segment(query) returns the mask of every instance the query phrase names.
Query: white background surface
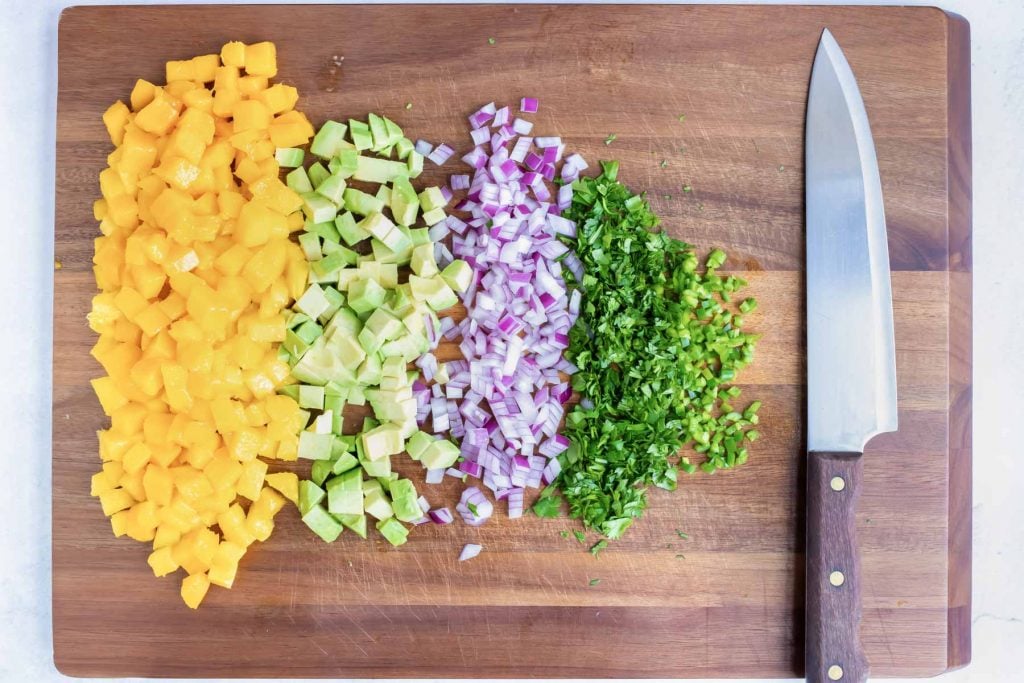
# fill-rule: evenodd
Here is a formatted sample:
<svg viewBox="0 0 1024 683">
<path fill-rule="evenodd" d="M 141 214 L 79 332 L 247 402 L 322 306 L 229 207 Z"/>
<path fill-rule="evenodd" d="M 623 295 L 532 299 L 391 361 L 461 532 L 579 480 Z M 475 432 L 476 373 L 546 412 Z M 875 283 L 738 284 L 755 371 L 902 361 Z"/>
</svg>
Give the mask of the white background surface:
<svg viewBox="0 0 1024 683">
<path fill-rule="evenodd" d="M 61 681 L 52 664 L 50 617 L 50 379 L 53 248 L 53 179 L 57 20 L 64 3 L 57 0 L 0 0 L 0 154 L 8 160 L 0 166 L 0 296 L 0 378 L 0 521 L 0 681 Z M 1019 658 L 1024 649 L 1024 592 L 1017 572 L 1024 560 L 1024 465 L 1020 447 L 1024 400 L 1024 266 L 1019 262 L 1024 243 L 1024 12 L 1023 0 L 944 0 L 941 7 L 964 15 L 972 25 L 974 149 L 974 464 L 974 664 L 943 679 L 950 682 L 997 683 L 1024 680 Z M 858 2 L 832 3 L 819 1 L 815 4 L 878 4 Z M 97 615 L 96 628 L 103 628 L 102 615 Z"/>
</svg>

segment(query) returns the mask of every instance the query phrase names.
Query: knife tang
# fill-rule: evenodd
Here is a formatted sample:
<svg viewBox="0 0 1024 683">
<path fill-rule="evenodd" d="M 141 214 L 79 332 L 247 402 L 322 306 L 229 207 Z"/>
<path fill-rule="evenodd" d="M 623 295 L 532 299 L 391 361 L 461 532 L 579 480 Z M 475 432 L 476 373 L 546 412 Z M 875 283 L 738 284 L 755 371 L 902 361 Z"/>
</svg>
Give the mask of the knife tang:
<svg viewBox="0 0 1024 683">
<path fill-rule="evenodd" d="M 811 683 L 838 681 L 845 683 L 861 683 L 867 680 L 868 665 L 860 639 L 861 601 L 859 555 L 857 548 L 855 514 L 860 491 L 863 465 L 861 453 L 812 452 L 808 453 L 807 477 L 805 675 Z"/>
</svg>

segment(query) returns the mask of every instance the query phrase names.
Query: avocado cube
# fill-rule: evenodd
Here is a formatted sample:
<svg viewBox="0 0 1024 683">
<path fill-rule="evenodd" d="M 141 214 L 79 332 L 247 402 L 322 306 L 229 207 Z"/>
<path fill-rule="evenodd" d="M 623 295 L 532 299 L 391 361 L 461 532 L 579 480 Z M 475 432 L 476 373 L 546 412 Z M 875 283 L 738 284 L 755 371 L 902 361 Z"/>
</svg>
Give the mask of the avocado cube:
<svg viewBox="0 0 1024 683">
<path fill-rule="evenodd" d="M 375 197 L 379 199 L 385 203 L 385 205 L 390 206 L 391 194 L 391 189 L 385 185 L 381 185 L 375 194 Z"/>
<path fill-rule="evenodd" d="M 332 381 L 328 381 L 324 386 L 325 390 L 325 406 L 327 398 L 340 398 L 344 401 L 348 393 L 348 388 Z"/>
<path fill-rule="evenodd" d="M 360 156 L 358 160 L 357 167 L 352 177 L 358 181 L 377 183 L 392 183 L 396 178 L 407 177 L 409 172 L 407 163 L 374 157 Z"/>
<path fill-rule="evenodd" d="M 411 497 L 414 501 L 417 497 L 415 485 L 411 480 L 398 478 L 396 473 L 395 478 L 390 481 L 388 491 L 392 498 L 405 497 Z M 419 518 L 419 514 L 416 518 Z"/>
<path fill-rule="evenodd" d="M 298 457 L 300 458 L 314 460 L 329 460 L 331 455 L 331 449 L 334 438 L 334 434 L 319 434 L 308 431 L 304 431 L 299 434 Z"/>
<path fill-rule="evenodd" d="M 325 295 L 323 290 L 319 285 L 314 283 L 306 291 L 295 304 L 295 309 L 303 313 L 312 319 L 316 319 L 330 306 L 330 302 Z"/>
<path fill-rule="evenodd" d="M 362 514 L 364 509 L 362 490 L 362 476 L 359 468 L 352 468 L 334 477 L 328 481 L 326 486 L 328 501 L 328 510 L 333 514 Z"/>
<path fill-rule="evenodd" d="M 368 124 L 374 145 L 371 149 L 375 151 L 382 149 L 390 144 L 390 140 L 384 119 L 380 116 L 371 112 L 368 116 Z"/>
<path fill-rule="evenodd" d="M 433 226 L 446 219 L 446 215 L 443 208 L 435 208 L 435 209 L 424 211 L 422 218 L 424 223 L 429 226 Z"/>
<path fill-rule="evenodd" d="M 322 486 L 331 472 L 332 463 L 328 460 L 315 460 L 311 467 L 311 480 L 318 485 Z"/>
<path fill-rule="evenodd" d="M 403 131 L 398 125 L 386 117 L 382 117 L 386 128 L 389 145 L 396 145 L 403 137 Z"/>
<path fill-rule="evenodd" d="M 395 226 L 382 237 L 374 235 L 395 254 L 409 251 L 411 255 L 412 246 L 411 241 L 406 233 L 397 226 Z"/>
<path fill-rule="evenodd" d="M 385 492 L 381 482 L 379 479 L 365 479 L 362 483 L 362 490 L 364 497 L 368 496 L 374 493 L 381 494 Z"/>
<path fill-rule="evenodd" d="M 390 207 L 395 220 L 398 224 L 410 226 L 415 222 L 419 209 L 420 204 L 414 189 L 408 179 L 403 176 L 394 179 L 391 190 Z"/>
<path fill-rule="evenodd" d="M 345 297 L 338 290 L 331 286 L 322 287 L 325 296 L 331 304 L 321 315 L 319 319 L 325 321 L 331 319 L 335 314 L 345 303 Z"/>
<path fill-rule="evenodd" d="M 374 310 L 364 324 L 362 332 L 368 331 L 379 336 L 382 341 L 393 339 L 402 330 L 402 323 L 393 315 L 383 308 L 379 308 Z"/>
<path fill-rule="evenodd" d="M 413 522 L 423 517 L 424 513 L 419 506 L 416 496 L 393 496 L 392 501 L 392 509 L 395 517 L 399 520 L 405 522 Z"/>
<path fill-rule="evenodd" d="M 359 514 L 357 515 L 339 515 L 338 518 L 344 525 L 365 540 L 367 535 L 367 523 L 365 514 Z"/>
<path fill-rule="evenodd" d="M 314 223 L 307 221 L 303 228 L 308 232 L 315 234 L 324 240 L 336 244 L 339 242 L 340 238 L 339 234 L 335 226 L 333 221 L 318 223 Z"/>
<path fill-rule="evenodd" d="M 322 253 L 320 245 L 320 237 L 312 233 L 306 232 L 298 236 L 299 245 L 307 261 L 314 261 L 322 258 Z"/>
<path fill-rule="evenodd" d="M 335 227 L 337 232 L 345 243 L 351 246 L 371 236 L 357 224 L 353 215 L 349 210 L 337 216 L 335 220 Z"/>
<path fill-rule="evenodd" d="M 357 150 L 361 151 L 371 149 L 374 145 L 373 140 L 369 126 L 365 123 L 360 121 L 350 119 L 349 124 L 349 130 L 351 139 Z"/>
<path fill-rule="evenodd" d="M 423 244 L 413 248 L 410 266 L 413 272 L 420 277 L 429 277 L 439 272 L 435 259 L 433 244 Z"/>
<path fill-rule="evenodd" d="M 302 209 L 307 218 L 314 223 L 319 223 L 327 221 L 333 221 L 338 212 L 338 206 L 325 197 L 318 193 L 314 192 L 300 195 L 303 200 L 303 204 Z"/>
<path fill-rule="evenodd" d="M 438 439 L 432 435 L 422 431 L 418 430 L 406 441 L 406 450 L 411 458 L 415 460 L 420 460 L 421 456 L 432 443 Z"/>
<path fill-rule="evenodd" d="M 340 455 L 337 460 L 333 463 L 332 472 L 337 475 L 348 471 L 358 466 L 358 459 L 352 454 L 347 452 Z"/>
<path fill-rule="evenodd" d="M 382 490 L 378 489 L 367 494 L 363 500 L 363 506 L 366 513 L 377 519 L 382 520 L 393 516 L 393 510 L 391 504 Z"/>
<path fill-rule="evenodd" d="M 394 264 L 385 264 L 374 261 L 364 261 L 359 266 L 359 270 L 364 278 L 373 280 L 386 289 L 396 289 L 398 286 L 398 267 Z"/>
<path fill-rule="evenodd" d="M 298 402 L 298 384 L 289 385 L 282 386 L 277 389 L 277 394 L 287 396 Z"/>
<path fill-rule="evenodd" d="M 413 245 L 416 246 L 427 244 L 433 245 L 433 242 L 430 237 L 428 228 L 413 228 L 408 232 Z"/>
<path fill-rule="evenodd" d="M 299 407 L 317 410 L 323 410 L 324 404 L 324 390 L 322 386 L 300 385 L 299 390 Z"/>
<path fill-rule="evenodd" d="M 344 204 L 345 209 L 359 215 L 367 216 L 373 213 L 382 211 L 384 207 L 384 203 L 372 195 L 366 193 L 354 188 L 346 188 L 343 194 Z"/>
<path fill-rule="evenodd" d="M 346 306 L 342 306 L 332 317 L 325 328 L 324 332 L 325 336 L 330 337 L 339 331 L 344 331 L 352 335 L 357 335 L 362 327 L 362 323 L 353 311 Z"/>
<path fill-rule="evenodd" d="M 356 372 L 356 379 L 362 386 L 369 386 L 379 383 L 381 376 L 381 364 L 378 356 L 375 352 L 367 355 L 362 364 Z M 363 405 L 364 395 L 364 391 L 360 388 L 358 397 L 360 401 L 359 405 Z M 355 404 L 350 391 L 350 397 L 349 402 Z"/>
<path fill-rule="evenodd" d="M 301 357 L 310 346 L 303 340 L 292 330 L 286 330 L 285 340 L 282 343 L 282 348 L 293 357 Z"/>
<path fill-rule="evenodd" d="M 355 372 L 366 357 L 366 353 L 357 340 L 351 333 L 344 331 L 337 331 L 328 342 L 328 347 L 341 364 L 348 369 Z"/>
<path fill-rule="evenodd" d="M 447 363 L 442 363 L 438 369 L 435 373 L 434 377 L 434 381 L 439 384 L 446 384 L 449 380 L 449 372 Z"/>
<path fill-rule="evenodd" d="M 302 517 L 302 521 L 318 536 L 327 542 L 333 542 L 344 530 L 343 524 L 336 519 L 326 510 L 320 505 L 315 505 L 306 512 Z"/>
<path fill-rule="evenodd" d="M 308 177 L 313 187 L 315 187 L 319 185 L 331 175 L 328 169 L 320 162 L 314 162 L 308 169 Z"/>
<path fill-rule="evenodd" d="M 392 232 L 395 226 L 386 216 L 379 212 L 374 212 L 369 214 L 358 224 L 361 229 L 372 236 L 382 241 L 385 236 Z"/>
<path fill-rule="evenodd" d="M 322 413 L 313 419 L 309 429 L 316 434 L 333 434 L 333 416 L 329 413 Z M 334 447 L 332 442 L 331 458 L 328 459 L 333 459 L 334 455 Z"/>
<path fill-rule="evenodd" d="M 419 458 L 424 467 L 428 469 L 434 469 L 451 467 L 456 461 L 460 454 L 459 448 L 450 441 L 443 439 L 438 439 L 427 446 Z"/>
<path fill-rule="evenodd" d="M 401 546 L 407 541 L 408 531 L 399 521 L 392 517 L 377 522 L 376 527 L 381 534 L 394 546 Z"/>
<path fill-rule="evenodd" d="M 299 484 L 298 499 L 298 506 L 300 514 L 304 514 L 321 501 L 327 493 L 313 481 L 305 480 L 300 480 Z"/>
<path fill-rule="evenodd" d="M 305 169 L 300 166 L 286 174 L 285 179 L 287 187 L 300 194 L 309 193 L 313 191 L 313 186 Z"/>
<path fill-rule="evenodd" d="M 382 377 L 400 377 L 404 378 L 407 370 L 407 365 L 396 358 L 386 358 L 382 363 Z"/>
<path fill-rule="evenodd" d="M 406 159 L 409 172 L 408 174 L 410 178 L 417 178 L 422 172 L 423 168 L 424 156 L 414 150 L 412 150 Z"/>
<path fill-rule="evenodd" d="M 340 176 L 344 178 L 349 178 L 354 174 L 358 166 L 358 160 L 360 157 L 358 150 L 353 147 L 339 150 L 336 157 L 332 161 L 332 173 Z"/>
<path fill-rule="evenodd" d="M 454 290 L 461 293 L 466 291 L 472 282 L 473 276 L 473 269 L 468 263 L 458 258 L 444 268 L 441 273 L 442 279 Z"/>
<path fill-rule="evenodd" d="M 400 453 L 403 449 L 403 442 L 399 433 L 399 429 L 395 424 L 387 423 L 360 434 L 365 456 L 371 460 L 377 460 L 383 457 Z"/>
<path fill-rule="evenodd" d="M 447 201 L 439 188 L 435 186 L 431 186 L 424 189 L 418 196 L 424 211 L 430 211 L 439 208 L 443 208 L 447 203 Z"/>
<path fill-rule="evenodd" d="M 365 405 L 365 397 L 362 388 L 358 386 L 352 386 L 349 391 L 348 403 L 352 405 L 359 406 Z M 367 365 L 368 360 L 361 366 L 360 371 Z M 368 359 L 375 357 L 369 355 Z"/>
<path fill-rule="evenodd" d="M 310 145 L 310 151 L 311 153 L 324 159 L 329 159 L 335 156 L 341 148 L 339 144 L 344 142 L 347 129 L 346 125 L 332 120 L 327 120 L 315 135 Z"/>
<path fill-rule="evenodd" d="M 294 331 L 297 337 L 303 341 L 308 345 L 310 345 L 323 334 L 323 330 L 320 325 L 315 322 L 308 320 L 297 327 Z"/>
<path fill-rule="evenodd" d="M 404 137 L 400 137 L 395 143 L 394 147 L 396 155 L 399 159 L 405 160 L 410 152 L 414 150 L 414 145 L 412 141 Z"/>
<path fill-rule="evenodd" d="M 295 364 L 292 369 L 292 375 L 301 382 L 323 385 L 332 380 L 343 385 L 351 385 L 355 379 L 355 375 L 338 360 L 326 345 L 326 334 L 318 338 Z M 297 401 L 297 389 L 295 397 Z"/>
<path fill-rule="evenodd" d="M 357 313 L 365 313 L 379 307 L 384 301 L 386 296 L 386 292 L 375 280 L 360 279 L 349 285 L 348 292 L 348 305 Z"/>
<path fill-rule="evenodd" d="M 371 460 L 364 458 L 359 458 L 360 465 L 367 476 L 388 476 L 392 470 L 392 465 L 390 457 L 386 457 L 375 460 Z"/>
<path fill-rule="evenodd" d="M 345 180 L 337 175 L 332 175 L 316 186 L 316 193 L 330 200 L 334 205 L 339 206 L 342 204 L 344 197 L 344 192 L 347 186 Z"/>
</svg>

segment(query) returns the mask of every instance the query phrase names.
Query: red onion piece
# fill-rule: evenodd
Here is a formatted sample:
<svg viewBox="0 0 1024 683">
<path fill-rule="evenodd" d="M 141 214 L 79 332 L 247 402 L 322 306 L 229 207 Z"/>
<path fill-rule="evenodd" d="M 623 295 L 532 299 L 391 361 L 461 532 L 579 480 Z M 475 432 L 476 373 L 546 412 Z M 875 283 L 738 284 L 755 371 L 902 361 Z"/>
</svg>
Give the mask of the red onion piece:
<svg viewBox="0 0 1024 683">
<path fill-rule="evenodd" d="M 458 559 L 460 562 L 472 559 L 478 556 L 482 550 L 482 545 L 478 544 L 466 544 L 460 554 Z"/>
</svg>

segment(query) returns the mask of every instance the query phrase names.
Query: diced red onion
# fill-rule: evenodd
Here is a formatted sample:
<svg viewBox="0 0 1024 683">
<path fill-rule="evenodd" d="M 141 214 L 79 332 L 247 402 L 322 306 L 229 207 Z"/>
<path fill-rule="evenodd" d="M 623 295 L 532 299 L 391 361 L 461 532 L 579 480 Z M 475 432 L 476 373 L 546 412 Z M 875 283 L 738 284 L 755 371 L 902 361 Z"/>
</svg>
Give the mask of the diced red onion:
<svg viewBox="0 0 1024 683">
<path fill-rule="evenodd" d="M 478 556 L 482 550 L 482 545 L 478 544 L 466 544 L 460 554 L 458 559 L 460 562 L 472 559 Z"/>
<path fill-rule="evenodd" d="M 536 113 L 539 107 L 539 103 L 537 98 L 525 97 L 521 99 L 520 107 L 520 111 L 524 113 Z"/>
<path fill-rule="evenodd" d="M 434 523 L 443 525 L 448 524 L 454 521 L 453 513 L 446 507 L 428 511 L 428 516 Z"/>
<path fill-rule="evenodd" d="M 427 156 L 428 159 L 438 166 L 443 165 L 454 153 L 454 149 L 443 143 L 434 148 Z"/>
</svg>

